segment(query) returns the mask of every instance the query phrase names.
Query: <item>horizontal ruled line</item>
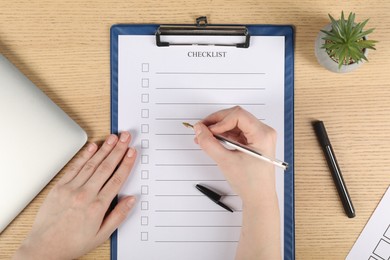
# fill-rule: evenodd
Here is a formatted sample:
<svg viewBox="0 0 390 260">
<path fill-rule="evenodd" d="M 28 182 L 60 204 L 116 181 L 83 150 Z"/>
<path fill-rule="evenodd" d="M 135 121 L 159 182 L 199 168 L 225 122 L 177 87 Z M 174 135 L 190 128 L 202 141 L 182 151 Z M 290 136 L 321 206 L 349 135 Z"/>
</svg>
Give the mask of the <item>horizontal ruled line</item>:
<svg viewBox="0 0 390 260">
<path fill-rule="evenodd" d="M 197 195 L 154 195 L 157 197 L 193 197 L 206 196 L 204 195 L 201 194 Z"/>
<path fill-rule="evenodd" d="M 158 179 L 154 181 L 162 181 L 160 182 L 168 181 L 166 182 L 170 181 L 175 182 L 175 181 L 179 182 L 180 181 L 187 181 L 192 182 L 196 181 L 201 182 L 212 182 L 216 181 L 214 182 L 221 181 L 227 181 L 223 179 L 213 180 L 207 180 L 203 179 L 203 180 L 198 179 L 194 180 L 187 180 L 171 179 Z"/>
<path fill-rule="evenodd" d="M 217 166 L 217 164 L 155 164 L 155 166 Z"/>
<path fill-rule="evenodd" d="M 262 106 L 266 104 L 260 103 L 187 103 L 189 102 L 185 103 L 179 102 L 178 103 L 174 102 L 157 102 L 156 105 L 221 105 L 238 106 Z"/>
<path fill-rule="evenodd" d="M 205 241 L 207 240 L 203 241 L 172 241 L 174 240 L 170 241 L 161 241 L 157 240 L 159 241 L 155 241 L 153 242 L 160 243 L 238 243 L 238 241 Z"/>
<path fill-rule="evenodd" d="M 155 118 L 155 120 L 163 120 L 161 121 L 166 120 L 179 120 L 183 121 L 196 120 L 201 120 L 204 118 Z"/>
<path fill-rule="evenodd" d="M 154 135 L 159 136 L 192 136 L 196 134 L 192 133 L 157 133 Z"/>
<path fill-rule="evenodd" d="M 183 225 L 158 225 L 154 227 L 161 228 L 174 228 L 178 227 L 183 228 L 240 228 L 243 226 L 239 225 L 234 225 L 214 226 L 209 225 L 201 226 L 195 226 L 187 225 L 189 226 Z"/>
<path fill-rule="evenodd" d="M 195 121 L 199 121 L 205 119 L 203 118 L 155 118 L 155 120 L 164 121 L 191 121 L 191 120 Z M 264 118 L 257 118 L 258 120 L 263 121 L 266 119 Z"/>
<path fill-rule="evenodd" d="M 154 150 L 158 151 L 199 151 L 202 149 L 198 148 L 158 148 Z"/>
<path fill-rule="evenodd" d="M 265 75 L 265 73 L 263 72 L 156 72 L 156 74 L 165 75 Z"/>
<path fill-rule="evenodd" d="M 154 196 L 159 197 L 194 197 L 203 196 L 203 197 L 206 196 L 202 194 L 196 195 L 186 195 L 176 194 L 178 195 L 172 194 L 158 194 Z M 221 196 L 226 197 L 238 197 L 238 195 L 234 194 L 221 194 Z"/>
<path fill-rule="evenodd" d="M 202 213 L 208 212 L 225 213 L 230 213 L 230 212 L 220 209 L 222 210 L 155 210 L 155 212 L 168 213 L 173 213 L 190 212 L 204 212 Z M 240 212 L 243 210 L 235 210 L 235 212 Z"/>
<path fill-rule="evenodd" d="M 178 88 L 172 87 L 158 87 L 155 89 L 168 90 L 265 90 L 265 88 L 235 88 L 237 87 L 231 88 L 220 88 L 202 87 L 186 88 L 176 87 Z"/>
</svg>

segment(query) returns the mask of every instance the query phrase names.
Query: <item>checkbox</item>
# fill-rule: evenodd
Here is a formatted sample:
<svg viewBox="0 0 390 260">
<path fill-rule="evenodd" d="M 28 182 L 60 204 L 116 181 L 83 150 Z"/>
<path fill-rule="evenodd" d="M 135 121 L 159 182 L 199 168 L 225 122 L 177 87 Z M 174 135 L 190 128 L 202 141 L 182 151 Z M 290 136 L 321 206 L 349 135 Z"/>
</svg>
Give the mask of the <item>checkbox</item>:
<svg viewBox="0 0 390 260">
<path fill-rule="evenodd" d="M 142 72 L 149 72 L 149 63 L 142 63 Z"/>
<path fill-rule="evenodd" d="M 148 164 L 149 162 L 149 156 L 147 155 L 141 155 L 141 164 Z"/>
<path fill-rule="evenodd" d="M 149 193 L 149 187 L 146 185 L 142 185 L 141 188 L 141 194 L 144 195 L 148 195 Z"/>
<path fill-rule="evenodd" d="M 147 78 L 142 78 L 141 82 L 141 86 L 144 88 L 149 88 L 149 79 Z"/>
<path fill-rule="evenodd" d="M 141 112 L 141 117 L 144 118 L 149 118 L 149 109 L 142 109 Z"/>
<path fill-rule="evenodd" d="M 149 140 L 147 139 L 142 139 L 141 142 L 141 148 L 144 149 L 148 149 L 149 147 Z"/>
<path fill-rule="evenodd" d="M 143 226 L 147 226 L 149 223 L 148 224 L 149 220 L 148 222 L 148 217 L 146 216 L 142 216 L 141 219 L 141 225 Z"/>
<path fill-rule="evenodd" d="M 141 210 L 148 210 L 149 208 L 149 202 L 147 201 L 142 201 L 141 204 Z"/>
<path fill-rule="evenodd" d="M 148 179 L 149 179 L 149 171 L 147 170 L 142 170 L 141 173 L 141 179 L 145 180 Z"/>
<path fill-rule="evenodd" d="M 149 125 L 147 124 L 142 124 L 141 127 L 141 133 L 149 133 Z"/>
<path fill-rule="evenodd" d="M 148 241 L 148 232 L 141 232 L 141 241 Z"/>
<path fill-rule="evenodd" d="M 141 97 L 141 102 L 144 103 L 149 103 L 149 94 L 142 94 Z"/>
<path fill-rule="evenodd" d="M 380 240 L 373 252 L 376 256 L 378 256 L 382 259 L 390 259 L 390 243 L 384 240 L 385 239 L 380 239 Z"/>
</svg>

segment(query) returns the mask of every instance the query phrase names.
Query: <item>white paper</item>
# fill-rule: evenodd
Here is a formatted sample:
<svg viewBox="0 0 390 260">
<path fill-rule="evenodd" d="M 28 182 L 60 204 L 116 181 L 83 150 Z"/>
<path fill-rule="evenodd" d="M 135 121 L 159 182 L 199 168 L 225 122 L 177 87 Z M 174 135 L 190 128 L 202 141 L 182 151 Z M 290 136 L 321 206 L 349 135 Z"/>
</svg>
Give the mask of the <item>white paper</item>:
<svg viewBox="0 0 390 260">
<path fill-rule="evenodd" d="M 390 188 L 388 188 L 385 194 L 366 225 L 363 230 L 350 252 L 346 258 L 348 260 L 390 260 Z"/>
<path fill-rule="evenodd" d="M 188 46 L 156 47 L 154 36 L 119 36 L 118 65 L 118 129 L 131 131 L 134 139 L 132 143 L 138 150 L 138 162 L 133 170 L 132 175 L 120 194 L 138 194 L 138 204 L 129 218 L 118 230 L 117 251 L 118 259 L 148 259 L 225 260 L 234 259 L 237 244 L 240 235 L 242 206 L 240 198 L 234 194 L 216 165 L 193 141 L 194 135 L 192 130 L 184 127 L 182 121 L 194 123 L 215 111 L 239 105 L 278 131 L 277 159 L 284 159 L 284 36 L 267 37 L 253 36 L 249 48 L 206 46 Z M 226 195 L 222 201 L 236 211 L 233 213 L 228 212 L 201 194 L 194 186 L 199 183 L 209 186 Z M 284 201 L 283 170 L 277 169 L 277 189 L 282 217 Z M 283 238 L 283 216 L 281 222 Z"/>
</svg>

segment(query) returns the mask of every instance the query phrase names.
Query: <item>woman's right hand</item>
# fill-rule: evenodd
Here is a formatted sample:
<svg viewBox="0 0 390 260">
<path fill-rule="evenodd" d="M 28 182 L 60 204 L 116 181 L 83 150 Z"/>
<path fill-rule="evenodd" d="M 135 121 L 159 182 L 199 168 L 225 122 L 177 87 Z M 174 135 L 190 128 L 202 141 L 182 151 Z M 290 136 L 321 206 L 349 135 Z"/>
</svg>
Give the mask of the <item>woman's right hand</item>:
<svg viewBox="0 0 390 260">
<path fill-rule="evenodd" d="M 195 140 L 200 146 L 218 165 L 232 187 L 245 202 L 250 201 L 253 196 L 264 196 L 275 195 L 275 184 L 274 165 L 238 151 L 226 149 L 212 134 L 218 134 L 245 145 L 249 146 L 260 153 L 272 158 L 275 156 L 276 138 L 276 131 L 260 121 L 247 111 L 238 106 L 231 108 L 219 111 L 208 116 L 194 126 L 196 136 Z"/>
<path fill-rule="evenodd" d="M 280 219 L 278 202 L 275 184 L 275 170 L 273 164 L 258 159 L 239 151 L 226 149 L 212 134 L 219 134 L 248 146 L 269 157 L 275 157 L 276 141 L 276 132 L 270 127 L 262 123 L 250 113 L 239 107 L 234 107 L 213 113 L 194 126 L 196 136 L 195 140 L 200 146 L 218 165 L 232 187 L 241 198 L 243 202 L 241 235 L 237 250 L 236 259 L 281 259 Z"/>
</svg>

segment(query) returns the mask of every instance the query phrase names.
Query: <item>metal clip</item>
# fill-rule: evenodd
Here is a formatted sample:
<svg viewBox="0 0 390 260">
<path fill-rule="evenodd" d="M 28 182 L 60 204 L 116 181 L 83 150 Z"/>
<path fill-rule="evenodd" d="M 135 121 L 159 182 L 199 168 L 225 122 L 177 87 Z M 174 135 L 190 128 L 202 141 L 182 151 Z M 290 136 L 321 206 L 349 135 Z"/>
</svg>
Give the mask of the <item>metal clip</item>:
<svg viewBox="0 0 390 260">
<path fill-rule="evenodd" d="M 191 45 L 200 45 L 227 46 L 231 46 L 241 48 L 248 48 L 250 43 L 250 36 L 248 30 L 245 26 L 221 25 L 209 25 L 206 16 L 201 16 L 196 19 L 196 25 L 162 25 L 157 29 L 156 34 L 156 45 L 160 47 Z M 195 43 L 197 42 L 189 43 L 173 43 L 166 41 L 161 41 L 161 36 L 165 36 L 177 36 L 183 35 L 190 36 L 244 36 L 245 38 L 244 42 L 236 43 Z"/>
</svg>

